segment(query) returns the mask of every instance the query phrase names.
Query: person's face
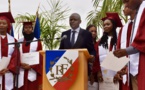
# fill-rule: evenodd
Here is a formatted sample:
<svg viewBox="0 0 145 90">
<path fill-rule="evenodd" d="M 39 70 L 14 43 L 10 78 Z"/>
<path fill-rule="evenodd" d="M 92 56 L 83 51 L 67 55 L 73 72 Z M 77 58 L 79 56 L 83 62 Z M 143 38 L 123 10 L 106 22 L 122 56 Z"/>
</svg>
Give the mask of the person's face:
<svg viewBox="0 0 145 90">
<path fill-rule="evenodd" d="M 124 6 L 124 10 L 123 11 L 125 16 L 130 16 L 133 12 L 133 10 L 129 8 L 127 3 L 125 3 Z"/>
<path fill-rule="evenodd" d="M 8 27 L 7 21 L 3 19 L 0 19 L 0 32 L 6 32 Z"/>
<path fill-rule="evenodd" d="M 127 3 L 129 8 L 133 9 L 134 10 L 138 9 L 142 1 L 143 0 L 121 0 L 124 2 L 122 3 Z"/>
<path fill-rule="evenodd" d="M 33 30 L 33 29 L 32 25 L 25 25 L 24 28 L 24 32 L 27 34 L 31 34 Z"/>
<path fill-rule="evenodd" d="M 108 34 L 112 32 L 113 26 L 112 22 L 108 19 L 106 19 L 103 24 L 104 24 L 103 29 L 104 27 L 104 32 L 108 33 Z"/>
<path fill-rule="evenodd" d="M 96 27 L 92 27 L 89 29 L 89 33 L 90 31 L 92 33 L 92 37 L 95 38 L 96 38 L 97 34 L 97 32 Z"/>
<path fill-rule="evenodd" d="M 70 15 L 69 22 L 72 29 L 77 29 L 79 26 L 81 22 L 80 18 L 76 15 L 72 15 L 71 17 Z"/>
</svg>

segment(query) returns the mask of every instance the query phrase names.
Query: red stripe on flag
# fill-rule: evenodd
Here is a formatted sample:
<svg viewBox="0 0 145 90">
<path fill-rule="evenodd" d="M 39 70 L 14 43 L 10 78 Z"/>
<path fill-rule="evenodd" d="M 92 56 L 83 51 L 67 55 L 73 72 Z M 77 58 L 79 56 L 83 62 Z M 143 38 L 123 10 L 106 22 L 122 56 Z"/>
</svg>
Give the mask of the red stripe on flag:
<svg viewBox="0 0 145 90">
<path fill-rule="evenodd" d="M 69 68 L 65 74 L 64 74 L 60 80 L 60 81 L 57 82 L 54 86 L 55 89 L 58 90 L 69 90 L 69 89 L 73 84 L 76 80 L 78 73 L 79 62 L 78 57 L 72 65 L 73 66 Z M 69 76 L 69 80 L 68 78 Z M 66 80 L 65 81 L 65 79 L 66 79 Z"/>
</svg>

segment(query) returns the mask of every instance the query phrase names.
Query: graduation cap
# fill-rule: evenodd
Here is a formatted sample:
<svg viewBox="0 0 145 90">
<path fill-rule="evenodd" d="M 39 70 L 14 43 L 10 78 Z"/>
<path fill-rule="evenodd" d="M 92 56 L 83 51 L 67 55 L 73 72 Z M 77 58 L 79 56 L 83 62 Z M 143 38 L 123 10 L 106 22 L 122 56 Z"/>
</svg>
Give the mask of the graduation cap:
<svg viewBox="0 0 145 90">
<path fill-rule="evenodd" d="M 40 37 L 40 23 L 38 18 L 37 17 L 36 21 L 37 22 L 33 21 L 21 22 L 23 23 L 23 27 L 27 25 L 30 25 L 34 27 L 33 30 L 34 34 L 34 38 L 35 36 L 38 40 Z"/>
<path fill-rule="evenodd" d="M 32 26 L 33 27 L 34 27 L 33 22 L 35 21 L 25 21 L 20 23 L 22 23 L 23 24 L 23 28 L 28 25 Z"/>
<path fill-rule="evenodd" d="M 0 15 L 0 19 L 8 19 L 10 23 L 14 23 L 15 22 L 13 17 L 11 13 L 12 12 L 1 12 Z"/>
<path fill-rule="evenodd" d="M 106 17 L 105 17 L 100 20 L 104 21 L 108 18 Z"/>
<path fill-rule="evenodd" d="M 110 12 L 106 13 L 107 17 L 101 19 L 103 20 L 103 21 L 107 19 L 111 19 L 115 21 L 117 23 L 117 27 L 122 27 L 123 26 L 120 18 L 118 14 L 118 13 L 113 12 L 112 14 L 112 12 L 108 13 Z"/>
<path fill-rule="evenodd" d="M 28 25 L 32 25 L 33 27 L 33 22 L 35 21 L 29 21 L 27 22 L 22 22 L 23 24 L 23 26 Z"/>
</svg>

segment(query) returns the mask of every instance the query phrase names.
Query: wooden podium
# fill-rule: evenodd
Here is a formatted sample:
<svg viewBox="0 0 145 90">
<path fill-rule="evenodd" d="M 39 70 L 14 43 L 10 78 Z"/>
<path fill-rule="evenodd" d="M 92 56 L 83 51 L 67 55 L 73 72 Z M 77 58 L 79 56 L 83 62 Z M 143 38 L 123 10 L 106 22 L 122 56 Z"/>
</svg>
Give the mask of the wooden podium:
<svg viewBox="0 0 145 90">
<path fill-rule="evenodd" d="M 88 67 L 87 63 L 89 62 L 87 61 L 90 56 L 90 55 L 87 49 L 72 49 L 74 50 L 78 50 L 79 52 L 79 66 L 78 75 L 76 80 L 72 86 L 71 86 L 69 90 L 87 90 L 88 89 L 87 85 L 88 87 L 87 82 L 88 84 L 88 68 L 86 67 Z M 45 67 L 45 52 L 43 51 L 39 52 L 43 55 L 43 61 L 44 59 L 43 64 L 43 79 L 42 86 L 42 90 L 54 90 L 56 89 L 52 87 L 48 80 L 46 76 Z"/>
</svg>

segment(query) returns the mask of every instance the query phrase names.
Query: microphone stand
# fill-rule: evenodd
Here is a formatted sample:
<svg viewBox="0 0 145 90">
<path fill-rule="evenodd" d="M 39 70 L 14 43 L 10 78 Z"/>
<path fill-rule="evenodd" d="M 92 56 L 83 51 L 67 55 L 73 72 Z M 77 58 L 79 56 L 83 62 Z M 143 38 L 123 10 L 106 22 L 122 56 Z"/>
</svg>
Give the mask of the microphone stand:
<svg viewBox="0 0 145 90">
<path fill-rule="evenodd" d="M 15 49 L 17 49 L 16 52 L 17 57 L 16 62 L 17 63 L 16 66 L 16 83 L 15 81 L 16 85 L 16 90 L 18 90 L 18 80 L 20 79 L 18 79 L 20 67 L 20 53 L 19 55 L 20 51 L 19 49 L 20 47 L 20 43 L 16 43 L 15 46 L 16 46 Z"/>
<path fill-rule="evenodd" d="M 16 75 L 15 83 L 17 83 L 13 86 L 15 86 L 16 84 L 16 90 L 18 90 L 18 85 L 19 77 L 18 79 L 20 67 L 20 54 L 19 56 L 20 52 L 20 44 L 27 42 L 32 42 L 43 41 L 40 39 L 37 40 L 29 41 L 19 42 L 7 43 L 7 45 L 15 45 L 16 53 L 16 58 L 17 56 L 16 61 L 16 73 L 15 77 Z M 15 88 L 15 87 L 14 87 L 14 88 Z"/>
<path fill-rule="evenodd" d="M 7 45 L 15 45 L 15 49 L 17 49 L 16 52 L 17 57 L 16 62 L 17 66 L 16 64 L 16 79 L 15 84 L 16 82 L 15 86 L 16 84 L 16 90 L 18 90 L 18 85 L 19 77 L 18 79 L 20 67 L 19 63 L 20 65 L 20 57 L 19 52 L 20 54 L 20 50 L 19 47 L 20 49 L 20 44 L 28 42 L 34 42 L 41 41 L 45 41 L 43 39 L 39 39 L 37 40 L 33 40 L 29 41 L 19 42 L 7 43 Z M 59 40 L 65 39 L 66 38 L 53 38 Z M 50 40 L 49 38 L 48 40 Z"/>
</svg>

